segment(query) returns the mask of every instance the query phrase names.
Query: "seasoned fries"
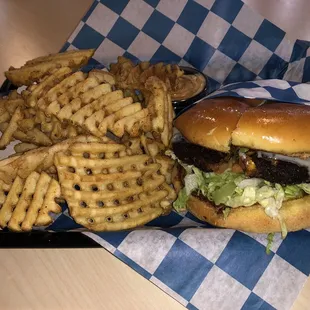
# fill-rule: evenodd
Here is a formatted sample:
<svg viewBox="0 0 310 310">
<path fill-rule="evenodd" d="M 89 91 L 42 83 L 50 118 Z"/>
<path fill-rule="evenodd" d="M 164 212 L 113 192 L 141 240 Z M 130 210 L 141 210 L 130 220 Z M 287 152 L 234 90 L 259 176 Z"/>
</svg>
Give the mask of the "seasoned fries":
<svg viewBox="0 0 310 310">
<path fill-rule="evenodd" d="M 5 72 L 5 76 L 15 85 L 19 86 L 26 85 L 30 85 L 34 82 L 38 81 L 45 76 L 53 72 L 53 70 L 57 69 L 61 67 L 68 67 L 72 69 L 77 69 L 87 64 L 87 63 L 94 53 L 93 48 L 88 50 L 78 51 L 68 51 L 63 53 L 53 54 L 47 56 L 39 57 L 30 61 L 26 62 L 24 66 L 18 69 L 12 68 Z"/>
<path fill-rule="evenodd" d="M 94 69 L 87 73 L 78 70 L 81 66 L 85 65 L 93 54 L 94 50 L 84 51 L 73 51 L 41 57 L 29 61 L 19 69 L 11 68 L 4 74 L 15 84 L 28 86 L 20 93 L 12 90 L 7 97 L 0 99 L 0 149 L 5 149 L 13 140 L 15 153 L 0 161 L 0 227 L 15 231 L 29 231 L 36 227 L 49 225 L 60 212 L 61 208 L 56 201 L 66 202 L 71 216 L 76 222 L 89 229 L 96 231 L 113 231 L 137 227 L 171 211 L 176 195 L 173 185 L 177 172 L 174 161 L 163 154 L 169 146 L 172 133 L 172 122 L 174 115 L 169 90 L 177 77 L 183 74 L 177 66 L 151 65 L 146 62 L 136 66 L 124 58 L 119 58 L 118 64 L 111 66 L 111 72 Z M 134 90 L 133 86 L 140 87 L 144 96 Z M 120 86 L 128 86 L 127 90 Z"/>
<path fill-rule="evenodd" d="M 74 143 L 81 142 L 85 143 L 102 141 L 103 142 L 109 142 L 109 139 L 106 138 L 102 140 L 95 137 L 89 136 L 78 136 L 78 137 L 66 140 L 60 143 L 58 143 L 50 147 L 43 147 L 31 150 L 27 152 L 22 155 L 6 159 L 0 161 L 0 180 L 1 180 L 10 185 L 17 176 L 18 176 L 24 179 L 28 177 L 33 171 L 40 173 L 44 171 L 46 172 L 54 166 L 54 157 L 56 153 L 62 151 L 66 151 L 70 145 Z"/>
<path fill-rule="evenodd" d="M 29 143 L 20 143 L 14 146 L 14 151 L 17 153 L 23 153 L 33 149 L 36 149 L 37 147 L 37 145 Z"/>
<path fill-rule="evenodd" d="M 56 154 L 55 161 L 59 176 L 62 193 L 68 204 L 71 216 L 80 224 L 92 230 L 116 230 L 133 228 L 144 224 L 166 212 L 171 212 L 171 203 L 175 198 L 174 190 L 165 182 L 165 177 L 160 173 L 161 165 L 152 160 L 147 154 L 135 155 L 129 155 L 131 150 L 120 144 L 100 144 L 96 143 L 84 144 L 78 143 L 71 146 L 68 150 L 68 155 L 61 152 Z"/>
<path fill-rule="evenodd" d="M 55 200 L 60 194 L 60 188 L 58 182 L 45 173 L 38 174 L 37 172 L 33 172 L 24 180 L 17 176 L 10 189 L 0 211 L 0 225 L 3 229 L 8 226 L 12 231 L 30 231 L 33 226 L 47 225 L 53 221 L 50 212 L 57 214 L 61 212 L 61 207 L 56 204 Z"/>
<path fill-rule="evenodd" d="M 17 129 L 18 127 L 18 123 L 22 118 L 22 113 L 19 107 L 17 107 L 11 119 L 3 133 L 0 139 L 0 149 L 4 149 L 10 142 L 12 138 L 14 133 Z"/>
</svg>

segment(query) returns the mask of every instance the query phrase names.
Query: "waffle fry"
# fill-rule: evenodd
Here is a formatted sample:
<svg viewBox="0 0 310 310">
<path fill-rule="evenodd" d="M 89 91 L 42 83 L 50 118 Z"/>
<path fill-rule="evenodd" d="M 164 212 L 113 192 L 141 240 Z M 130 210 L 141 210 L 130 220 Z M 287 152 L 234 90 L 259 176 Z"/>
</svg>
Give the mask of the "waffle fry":
<svg viewBox="0 0 310 310">
<path fill-rule="evenodd" d="M 92 142 L 96 142 L 101 141 L 110 143 L 110 141 L 107 137 L 102 140 L 95 137 L 89 136 L 78 136 L 78 137 L 66 140 L 50 147 L 42 147 L 28 151 L 22 155 L 11 158 L 0 160 L 0 180 L 8 184 L 12 184 L 12 183 L 17 176 L 22 177 L 20 178 L 25 179 L 34 171 L 40 173 L 44 171 L 48 171 L 54 164 L 54 157 L 56 153 L 62 151 L 66 151 L 71 144 L 79 142 L 87 143 Z"/>
<path fill-rule="evenodd" d="M 71 124 L 78 130 L 90 133 L 98 137 L 106 135 L 108 131 L 112 132 L 116 137 L 123 137 L 126 133 L 133 137 L 138 137 L 142 132 L 155 131 L 165 146 L 168 146 L 170 141 L 172 128 L 170 120 L 173 116 L 173 112 L 170 98 L 165 85 L 159 78 L 153 77 L 149 78 L 146 83 L 146 88 L 150 94 L 148 98 L 146 109 L 140 102 L 134 102 L 132 97 L 125 97 L 121 90 L 112 91 L 112 87 L 115 83 L 114 77 L 109 73 L 98 70 L 93 70 L 87 75 L 80 72 L 70 73 L 66 71 L 69 68 L 62 68 L 36 85 L 33 85 L 22 93 L 30 107 L 38 107 L 49 118 L 55 118 L 62 123 L 57 123 L 53 128 L 53 132 L 50 138 L 54 143 L 62 140 L 68 136 L 67 129 L 64 125 Z M 43 126 L 43 132 L 51 132 L 51 127 Z M 73 129 L 72 136 L 77 134 Z M 107 80 L 112 84 L 106 83 Z"/>
<path fill-rule="evenodd" d="M 0 226 L 3 228 L 7 226 L 7 224 L 11 218 L 13 211 L 19 200 L 19 197 L 22 191 L 24 183 L 22 179 L 18 177 L 14 180 L 14 181 L 11 188 L 10 189 L 0 211 Z"/>
<path fill-rule="evenodd" d="M 149 77 L 145 84 L 146 89 L 149 90 L 150 94 L 147 101 L 147 108 L 149 109 L 152 121 L 152 128 L 154 132 L 160 133 L 162 143 L 167 147 L 169 146 L 170 140 L 172 136 L 172 122 L 174 117 L 174 113 L 172 105 L 170 96 L 165 85 L 159 78 L 155 77 Z"/>
<path fill-rule="evenodd" d="M 71 216 L 78 223 L 94 231 L 128 229 L 142 225 L 163 214 L 171 211 L 171 203 L 175 197 L 174 190 L 165 181 L 165 176 L 160 173 L 161 165 L 153 161 L 151 157 L 145 154 L 133 155 L 131 149 L 122 144 L 100 144 L 96 143 L 84 144 L 78 143 L 70 146 L 66 153 L 62 152 L 56 154 L 55 161 L 59 177 L 62 193 L 68 204 Z M 137 138 L 133 143 L 136 145 Z"/>
<path fill-rule="evenodd" d="M 93 70 L 88 73 L 74 70 L 86 63 L 93 53 L 93 50 L 75 51 L 35 58 L 19 69 L 11 68 L 6 74 L 14 84 L 28 86 L 21 95 L 14 91 L 0 101 L 0 147 L 5 148 L 12 140 L 20 140 L 19 144 L 14 147 L 16 154 L 0 162 L 0 223 L 0 227 L 6 227 L 14 231 L 29 231 L 35 226 L 43 226 L 53 222 L 52 215 L 62 211 L 54 199 L 65 199 L 69 207 L 70 214 L 77 223 L 94 231 L 127 229 L 142 225 L 161 215 L 168 214 L 177 195 L 172 185 L 177 171 L 172 160 L 163 155 L 170 142 L 172 128 L 173 110 L 169 93 L 179 75 L 183 74 L 177 66 L 152 65 L 148 62 L 143 62 L 136 66 L 127 59 L 120 57 L 117 65 L 111 65 L 112 71 Z M 135 92 L 136 87 L 142 92 Z M 111 137 L 117 143 L 106 137 Z"/>
<path fill-rule="evenodd" d="M 3 204 L 5 201 L 9 191 L 11 187 L 11 184 L 8 184 L 4 183 L 1 179 L 0 182 L 0 205 L 4 205 Z"/>
<path fill-rule="evenodd" d="M 15 111 L 11 119 L 3 133 L 0 139 L 0 149 L 4 149 L 11 141 L 13 137 L 14 132 L 16 131 L 18 127 L 18 123 L 22 118 L 23 116 L 20 108 L 18 106 Z"/>
<path fill-rule="evenodd" d="M 45 226 L 51 223 L 52 219 L 50 215 L 50 212 L 57 214 L 61 212 L 61 207 L 56 203 L 55 199 L 59 197 L 61 197 L 61 191 L 59 183 L 54 179 L 52 179 L 50 183 L 42 205 L 40 209 L 39 210 L 38 215 L 35 221 L 35 226 Z"/>
<path fill-rule="evenodd" d="M 99 97 L 101 95 L 105 92 L 108 84 L 104 84 L 100 83 L 96 77 L 88 77 L 81 72 L 77 72 L 68 76 L 59 83 L 57 84 L 40 97 L 39 108 L 44 111 L 52 104 L 59 106 L 61 108 L 67 104 L 72 100 L 79 97 L 84 104 L 88 103 L 93 99 L 92 95 Z M 90 90 L 94 89 L 96 88 L 95 92 Z M 104 85 L 106 86 L 99 86 Z"/>
<path fill-rule="evenodd" d="M 15 95 L 8 98 L 0 100 L 0 131 L 4 134 L 7 130 L 7 132 L 2 139 L 2 148 L 4 148 L 13 140 L 18 140 L 25 143 L 30 143 L 39 146 L 50 146 L 55 143 L 62 141 L 68 138 L 72 138 L 85 132 L 76 128 L 69 124 L 61 123 L 55 116 L 47 117 L 44 112 L 35 107 L 36 108 L 28 108 L 24 99 L 19 95 Z M 16 127 L 16 114 L 13 119 L 14 112 L 19 108 L 19 116 Z M 8 126 L 11 122 L 11 127 Z"/>
<path fill-rule="evenodd" d="M 65 67 L 58 69 L 48 76 L 41 82 L 39 84 L 35 84 L 31 85 L 31 87 L 26 90 L 25 89 L 22 93 L 23 98 L 26 100 L 26 104 L 30 107 L 34 107 L 37 106 L 38 97 L 41 96 L 49 89 L 53 87 L 59 83 L 61 81 L 67 77 L 72 71 L 69 67 Z"/>
<path fill-rule="evenodd" d="M 52 180 L 46 173 L 39 174 L 33 171 L 26 180 L 24 180 L 17 176 L 8 192 L 7 196 L 0 210 L 0 226 L 3 228 L 7 227 L 11 230 L 16 231 L 30 231 L 34 225 L 36 226 L 49 225 L 53 220 L 49 212 L 56 214 L 61 212 L 61 207 L 56 204 L 55 200 L 60 193 L 60 188 L 58 183 L 56 180 Z"/>
<path fill-rule="evenodd" d="M 87 64 L 88 60 L 91 58 L 94 53 L 93 49 L 87 50 L 69 51 L 62 53 L 54 54 L 47 56 L 40 57 L 26 62 L 24 66 L 18 69 L 12 68 L 5 72 L 5 76 L 15 85 L 19 86 L 24 85 L 30 85 L 34 82 L 38 82 L 40 80 L 45 76 L 49 74 L 55 70 L 64 67 L 68 67 L 72 69 L 76 69 Z"/>
<path fill-rule="evenodd" d="M 141 143 L 145 152 L 153 158 L 164 151 L 166 149 L 164 145 L 162 143 L 155 140 L 152 135 L 148 134 L 148 136 L 146 135 L 142 135 L 140 139 L 141 139 Z"/>
<path fill-rule="evenodd" d="M 92 56 L 94 53 L 94 49 L 87 49 L 85 50 L 72 50 L 61 53 L 52 54 L 45 56 L 38 57 L 34 59 L 30 60 L 26 62 L 26 65 L 30 65 L 47 62 L 51 62 L 49 61 L 56 62 L 57 60 L 64 59 L 69 59 L 69 60 L 73 59 L 73 63 L 75 57 L 79 59 L 80 57 L 84 57 L 85 58 L 84 62 L 80 65 L 85 65 Z"/>
<path fill-rule="evenodd" d="M 142 127 L 146 127 L 145 125 L 148 118 L 148 110 L 143 108 L 141 103 L 133 103 L 132 97 L 124 98 L 122 91 L 116 91 L 112 92 L 111 84 L 98 84 L 107 79 L 103 73 L 104 78 L 100 77 L 102 73 L 98 71 L 92 71 L 86 79 L 77 83 L 66 90 L 64 86 L 59 87 L 59 84 L 72 85 L 68 82 L 73 80 L 73 75 L 69 76 L 53 88 L 48 91 L 43 97 L 38 100 L 38 107 L 48 115 L 52 115 L 64 123 L 70 123 L 81 128 L 98 137 L 104 136 L 108 130 L 118 137 L 122 137 L 126 132 L 133 136 L 139 136 Z M 60 96 L 55 97 L 55 93 Z M 76 83 L 79 80 L 75 78 Z"/>
<path fill-rule="evenodd" d="M 165 155 L 157 155 L 155 158 L 155 162 L 160 164 L 160 173 L 164 176 L 167 183 L 170 184 L 172 183 L 172 174 L 173 168 L 175 164 L 175 161 L 169 157 Z"/>
<path fill-rule="evenodd" d="M 94 69 L 89 72 L 89 77 L 93 77 L 97 78 L 97 80 L 101 83 L 107 83 L 111 85 L 115 85 L 116 82 L 115 79 L 114 75 L 108 72 L 102 70 L 98 70 Z"/>
</svg>

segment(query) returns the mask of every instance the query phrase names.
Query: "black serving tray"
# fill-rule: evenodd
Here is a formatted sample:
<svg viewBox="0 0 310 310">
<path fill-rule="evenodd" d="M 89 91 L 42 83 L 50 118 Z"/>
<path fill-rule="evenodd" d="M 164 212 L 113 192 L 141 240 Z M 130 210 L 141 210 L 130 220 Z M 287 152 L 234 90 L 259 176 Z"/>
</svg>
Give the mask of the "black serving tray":
<svg viewBox="0 0 310 310">
<path fill-rule="evenodd" d="M 81 232 L 58 232 L 38 231 L 34 231 L 27 233 L 19 233 L 11 232 L 5 229 L 0 231 L 0 248 L 92 248 L 101 247 L 99 244 Z M 187 100 L 177 101 L 173 102 L 174 110 L 178 116 L 183 109 L 184 111 L 207 95 L 208 81 L 207 81 L 205 89 L 199 94 Z M 9 92 L 17 88 L 8 80 L 5 81 L 0 88 L 0 97 L 7 96 Z M 202 73 L 198 70 L 187 67 L 181 67 L 186 74 Z M 85 66 L 82 71 L 87 72 L 95 67 L 91 66 Z"/>
<path fill-rule="evenodd" d="M 31 232 L 27 233 L 17 233 L 5 231 L 0 231 L 0 248 L 97 248 L 101 247 L 98 243 L 94 241 L 90 238 L 82 233 L 78 232 L 58 232 L 36 231 Z"/>
</svg>

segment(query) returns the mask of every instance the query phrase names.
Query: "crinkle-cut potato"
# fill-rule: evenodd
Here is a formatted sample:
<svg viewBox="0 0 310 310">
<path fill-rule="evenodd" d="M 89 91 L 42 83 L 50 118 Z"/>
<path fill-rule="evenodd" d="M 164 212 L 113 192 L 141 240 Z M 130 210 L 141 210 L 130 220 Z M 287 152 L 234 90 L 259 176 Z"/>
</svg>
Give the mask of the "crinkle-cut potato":
<svg viewBox="0 0 310 310">
<path fill-rule="evenodd" d="M 134 150 L 122 144 L 82 143 L 77 143 L 70 146 L 66 152 L 58 152 L 55 157 L 55 165 L 57 169 L 62 193 L 68 204 L 70 214 L 76 222 L 91 230 L 98 231 L 112 231 L 133 228 L 142 225 L 163 214 L 168 214 L 171 210 L 171 204 L 176 197 L 173 187 L 167 184 L 165 176 L 161 174 L 162 165 L 146 154 L 137 154 L 137 146 Z"/>
<path fill-rule="evenodd" d="M 51 145 L 69 138 L 75 137 L 86 132 L 81 128 L 77 128 L 70 124 L 66 124 L 62 122 L 54 116 L 49 117 L 40 109 L 26 106 L 25 100 L 19 95 L 10 95 L 6 98 L 0 99 L 0 130 L 2 133 L 0 140 L 0 145 L 3 150 L 12 140 L 18 140 L 25 143 L 29 143 L 38 146 L 51 146 Z"/>
<path fill-rule="evenodd" d="M 55 201 L 61 194 L 59 183 L 44 172 L 40 174 L 36 172 L 32 172 L 25 180 L 17 176 L 9 189 L 6 189 L 4 193 L 5 198 L 0 207 L 0 224 L 1 228 L 7 227 L 13 231 L 28 231 L 32 230 L 33 226 L 45 226 L 53 222 L 53 219 L 51 213 L 57 214 L 61 212 L 61 208 Z"/>
<path fill-rule="evenodd" d="M 140 64 L 127 73 L 131 66 L 130 62 L 120 58 L 116 77 L 113 73 L 94 69 L 87 73 L 75 70 L 84 65 L 93 54 L 94 50 L 73 51 L 41 57 L 29 61 L 19 69 L 11 68 L 5 74 L 14 84 L 27 86 L 20 95 L 17 91 L 11 92 L 7 97 L 0 99 L 0 150 L 13 141 L 18 139 L 20 143 L 14 146 L 15 153 L 0 162 L 0 227 L 16 231 L 29 231 L 35 226 L 45 226 L 53 221 L 53 215 L 62 212 L 56 201 L 66 201 L 69 207 L 70 214 L 76 222 L 93 231 L 109 231 L 133 228 L 144 224 L 161 215 L 168 214 L 172 208 L 172 203 L 176 198 L 176 193 L 172 184 L 176 173 L 174 162 L 163 154 L 169 145 L 172 134 L 173 107 L 168 89 L 177 73 L 172 67 L 159 64 L 152 66 L 146 62 Z M 121 78 L 131 85 L 140 85 L 146 95 L 132 91 L 118 89 Z M 168 72 L 172 80 L 165 80 Z"/>
<path fill-rule="evenodd" d="M 172 137 L 172 123 L 175 116 L 169 92 L 168 92 L 165 84 L 157 77 L 153 76 L 153 77 L 148 78 L 145 84 L 145 87 L 150 93 L 147 100 L 147 107 L 151 116 L 152 123 L 152 127 L 153 131 L 160 133 L 162 143 L 168 148 L 170 141 Z"/>
<path fill-rule="evenodd" d="M 21 155 L 6 159 L 0 160 L 0 180 L 8 184 L 11 184 L 17 176 L 23 179 L 27 178 L 33 171 L 40 173 L 44 171 L 48 171 L 54 164 L 54 157 L 56 153 L 62 151 L 66 151 L 71 144 L 78 142 L 86 143 L 93 142 L 100 142 L 98 141 L 107 142 L 111 141 L 107 138 L 101 139 L 91 136 L 79 136 L 74 138 L 63 141 L 50 147 L 42 147 L 31 150 Z"/>
<path fill-rule="evenodd" d="M 61 68 L 56 70 L 51 74 L 47 76 L 43 80 L 36 84 L 33 84 L 21 93 L 26 102 L 26 104 L 30 107 L 36 107 L 37 105 L 38 98 L 44 94 L 48 89 L 52 88 L 65 78 L 72 73 L 72 70 L 68 67 L 63 67 Z"/>
<path fill-rule="evenodd" d="M 53 120 L 53 127 L 44 125 L 41 130 L 48 135 L 53 143 L 78 134 L 76 131 L 83 133 L 87 132 L 98 137 L 104 136 L 109 132 L 120 138 L 127 134 L 133 137 L 137 137 L 146 132 L 155 132 L 166 148 L 169 144 L 172 134 L 172 122 L 174 115 L 171 99 L 164 82 L 155 76 L 149 77 L 145 83 L 145 88 L 149 94 L 146 101 L 146 107 L 139 102 L 135 102 L 132 97 L 124 97 L 122 90 L 114 90 L 115 80 L 113 74 L 100 70 L 92 70 L 88 74 L 78 71 L 73 73 L 70 68 L 63 67 L 57 70 L 39 82 L 28 87 L 22 94 L 27 106 L 40 110 L 47 118 Z M 71 123 L 70 132 L 67 125 Z M 28 122 L 23 126 L 32 124 Z"/>
<path fill-rule="evenodd" d="M 34 82 L 37 82 L 45 76 L 50 74 L 53 70 L 58 69 L 64 67 L 68 67 L 72 69 L 77 69 L 87 64 L 89 60 L 93 55 L 95 50 L 93 49 L 89 49 L 87 50 L 68 51 L 61 53 L 48 55 L 48 56 L 39 57 L 29 61 L 27 61 L 25 65 L 18 69 L 11 67 L 7 72 L 6 70 L 5 75 L 15 86 L 30 85 Z"/>
<path fill-rule="evenodd" d="M 117 84 L 116 83 L 114 75 L 109 72 L 102 70 L 94 69 L 89 72 L 89 77 L 93 77 L 93 76 L 97 78 L 100 83 L 107 83 L 113 86 L 113 85 Z"/>
<path fill-rule="evenodd" d="M 151 130 L 151 127 L 148 109 L 142 107 L 141 103 L 133 101 L 132 97 L 124 98 L 121 90 L 112 91 L 112 85 L 106 82 L 108 79 L 113 85 L 112 74 L 97 70 L 89 72 L 88 76 L 79 75 L 77 72 L 68 76 L 45 93 L 41 93 L 41 97 L 37 97 L 37 107 L 47 115 L 54 116 L 60 121 L 64 123 L 69 123 L 76 127 L 81 128 L 94 135 L 100 137 L 105 136 L 108 130 L 118 137 L 122 137 L 126 133 L 130 134 L 133 138 L 139 136 L 142 130 Z M 26 97 L 31 98 L 34 94 L 26 90 Z M 34 93 L 38 88 L 33 88 Z"/>
<path fill-rule="evenodd" d="M 13 137 L 14 132 L 18 129 L 18 123 L 23 117 L 22 111 L 21 111 L 20 107 L 17 107 L 10 120 L 0 139 L 0 149 L 4 149 L 11 141 Z"/>
</svg>

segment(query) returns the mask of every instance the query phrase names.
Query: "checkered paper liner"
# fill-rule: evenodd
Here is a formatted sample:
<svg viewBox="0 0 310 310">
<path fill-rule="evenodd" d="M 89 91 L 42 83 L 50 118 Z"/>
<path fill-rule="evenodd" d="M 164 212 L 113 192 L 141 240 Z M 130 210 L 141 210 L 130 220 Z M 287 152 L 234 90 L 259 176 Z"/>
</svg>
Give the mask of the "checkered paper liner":
<svg viewBox="0 0 310 310">
<path fill-rule="evenodd" d="M 217 90 L 208 97 L 228 96 L 269 99 L 307 104 L 310 100 L 310 79 L 310 61 L 309 42 L 288 39 L 285 32 L 253 11 L 240 0 L 130 0 L 96 0 L 61 50 L 91 48 L 97 49 L 90 65 L 106 67 L 120 55 L 136 60 L 163 61 L 196 67 L 209 77 L 209 92 Z M 142 229 L 110 233 L 99 233 L 83 232 L 189 309 L 290 309 L 310 272 L 310 229 L 289 234 L 284 241 L 277 234 L 270 255 L 265 254 L 266 235 L 252 234 L 214 228 L 189 214 L 178 214 L 173 211 L 170 215 L 153 220 Z M 67 215 L 69 210 L 65 210 L 47 230 L 83 230 Z"/>
</svg>

